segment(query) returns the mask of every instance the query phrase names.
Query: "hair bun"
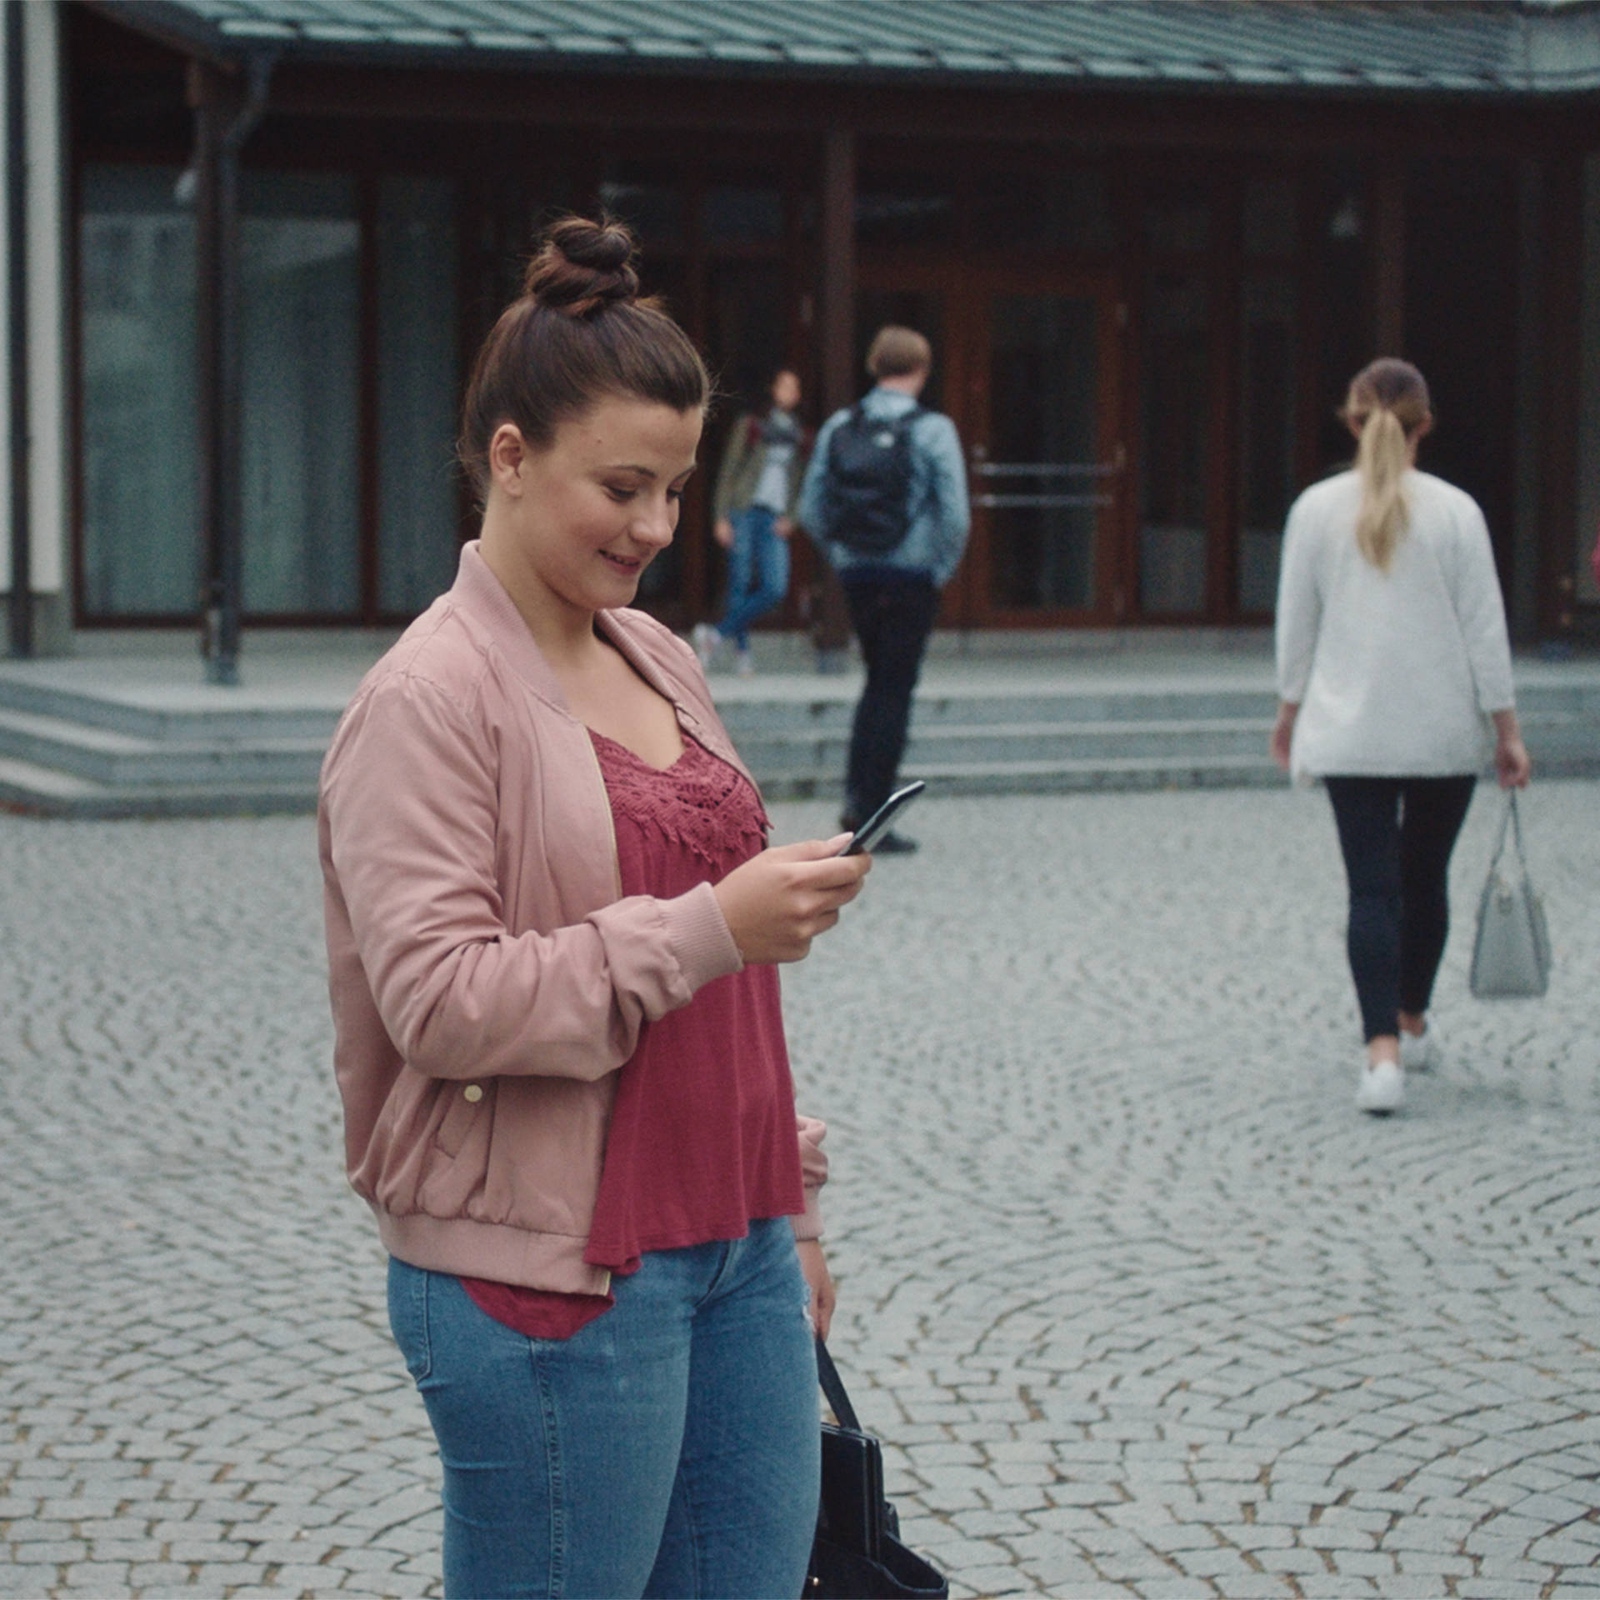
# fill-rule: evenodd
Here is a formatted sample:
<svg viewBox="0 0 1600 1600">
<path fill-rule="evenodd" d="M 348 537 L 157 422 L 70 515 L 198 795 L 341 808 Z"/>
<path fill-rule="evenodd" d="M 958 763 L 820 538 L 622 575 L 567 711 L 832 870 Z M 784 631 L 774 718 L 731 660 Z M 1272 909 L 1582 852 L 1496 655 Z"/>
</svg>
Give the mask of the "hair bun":
<svg viewBox="0 0 1600 1600">
<path fill-rule="evenodd" d="M 627 225 L 612 219 L 597 221 L 571 215 L 550 226 L 539 251 L 527 268 L 524 290 L 537 304 L 577 318 L 587 317 L 612 304 L 636 302 L 641 287 L 635 266 L 636 242 Z"/>
</svg>

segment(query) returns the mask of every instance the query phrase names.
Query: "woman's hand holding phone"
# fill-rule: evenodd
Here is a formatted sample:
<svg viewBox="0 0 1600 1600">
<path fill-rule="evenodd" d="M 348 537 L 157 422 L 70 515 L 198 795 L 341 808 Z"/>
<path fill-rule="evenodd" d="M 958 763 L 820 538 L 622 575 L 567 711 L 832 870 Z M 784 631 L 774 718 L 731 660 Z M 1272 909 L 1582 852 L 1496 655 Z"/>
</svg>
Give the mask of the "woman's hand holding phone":
<svg viewBox="0 0 1600 1600">
<path fill-rule="evenodd" d="M 842 834 L 830 840 L 813 840 L 767 849 L 727 874 L 713 890 L 745 964 L 767 964 L 803 960 L 814 938 L 837 923 L 840 909 L 857 895 L 872 862 L 869 855 L 843 856 L 838 853 L 851 836 Z"/>
</svg>

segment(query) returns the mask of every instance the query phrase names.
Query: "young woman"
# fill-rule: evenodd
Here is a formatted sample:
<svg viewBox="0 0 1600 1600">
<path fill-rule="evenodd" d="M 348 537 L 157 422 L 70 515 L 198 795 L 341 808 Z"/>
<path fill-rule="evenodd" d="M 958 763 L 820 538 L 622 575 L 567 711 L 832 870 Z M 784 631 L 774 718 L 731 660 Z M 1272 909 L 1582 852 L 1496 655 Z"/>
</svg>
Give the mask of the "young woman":
<svg viewBox="0 0 1600 1600">
<path fill-rule="evenodd" d="M 1389 358 L 1371 363 L 1351 382 L 1343 415 L 1359 446 L 1356 468 L 1318 483 L 1298 498 L 1287 520 L 1277 613 L 1279 712 L 1270 742 L 1275 759 L 1298 776 L 1323 779 L 1332 803 L 1349 883 L 1348 951 L 1369 1052 L 1357 1089 L 1357 1107 L 1372 1113 L 1394 1112 L 1403 1102 L 1404 1069 L 1427 1070 L 1440 1064 L 1440 1041 L 1426 1014 L 1448 931 L 1447 866 L 1493 732 L 1495 768 L 1502 787 L 1524 786 L 1531 770 L 1516 716 L 1505 616 L 1486 525 L 1480 509 L 1466 493 L 1415 468 L 1418 444 L 1434 425 L 1427 385 L 1415 366 Z"/>
<path fill-rule="evenodd" d="M 372 1207 L 390 1257 L 390 1322 L 437 1434 L 444 1470 L 446 1593 L 451 1596 L 764 1596 L 800 1593 L 817 1511 L 819 1430 L 812 1325 L 825 1332 L 834 1293 L 817 1242 L 822 1125 L 795 1115 L 774 963 L 799 959 L 859 890 L 867 860 L 837 856 L 845 837 L 767 849 L 761 800 L 722 729 L 691 650 L 630 604 L 646 566 L 671 542 L 709 396 L 707 374 L 686 336 L 638 287 L 627 230 L 571 218 L 557 224 L 479 356 L 466 399 L 460 451 L 484 504 L 481 537 L 463 550 L 458 579 L 368 675 L 338 728 L 324 768 L 320 826 L 336 1047 L 351 1181 Z"/>
<path fill-rule="evenodd" d="M 703 667 L 709 670 L 723 640 L 734 640 L 737 672 L 748 676 L 755 668 L 748 635 L 752 623 L 782 603 L 788 591 L 790 567 L 789 545 L 804 463 L 805 438 L 798 415 L 802 394 L 799 376 L 785 368 L 774 376 L 765 410 L 739 416 L 730 430 L 714 498 L 714 538 L 728 553 L 728 594 L 726 611 L 720 625 L 698 624 L 692 634 Z"/>
</svg>

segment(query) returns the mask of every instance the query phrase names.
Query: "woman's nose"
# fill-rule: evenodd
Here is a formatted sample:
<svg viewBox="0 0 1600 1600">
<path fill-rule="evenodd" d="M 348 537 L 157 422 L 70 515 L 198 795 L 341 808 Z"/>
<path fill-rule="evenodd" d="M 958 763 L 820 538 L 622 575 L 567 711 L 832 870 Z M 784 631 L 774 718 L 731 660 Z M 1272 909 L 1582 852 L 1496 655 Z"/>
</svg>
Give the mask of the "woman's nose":
<svg viewBox="0 0 1600 1600">
<path fill-rule="evenodd" d="M 634 524 L 633 532 L 640 541 L 664 548 L 672 542 L 678 517 L 678 502 L 664 500 L 648 504 L 640 518 Z"/>
</svg>

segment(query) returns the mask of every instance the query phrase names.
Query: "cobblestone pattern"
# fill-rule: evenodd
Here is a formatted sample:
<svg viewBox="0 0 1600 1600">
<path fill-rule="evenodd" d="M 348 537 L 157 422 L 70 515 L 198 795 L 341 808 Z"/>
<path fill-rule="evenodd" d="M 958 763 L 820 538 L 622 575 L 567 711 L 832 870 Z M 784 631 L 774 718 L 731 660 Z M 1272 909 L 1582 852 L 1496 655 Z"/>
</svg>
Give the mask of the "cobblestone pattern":
<svg viewBox="0 0 1600 1600">
<path fill-rule="evenodd" d="M 801 1099 L 833 1123 L 829 1234 L 843 1296 L 834 1345 L 865 1421 L 883 1435 L 907 1537 L 953 1574 L 953 1593 L 1163 1597 L 1600 1595 L 1600 1166 L 1600 1055 L 1593 1026 L 1600 941 L 1600 785 L 1556 782 L 1535 790 L 1527 819 L 1560 962 L 1546 1002 L 1477 1006 L 1465 996 L 1466 933 L 1496 810 L 1480 796 L 1457 858 L 1458 929 L 1437 998 L 1454 1059 L 1386 1123 L 1353 1111 L 1357 1024 L 1342 952 L 1343 891 L 1326 803 L 1301 793 L 1235 792 L 925 802 L 914 817 L 922 855 L 880 862 L 867 896 L 785 985 Z M 344 1189 L 331 1084 L 312 830 L 304 820 L 60 825 L 0 817 L 0 1223 L 0 1595 L 437 1595 L 439 1524 L 431 1436 L 386 1330 L 380 1253 L 363 1210 Z M 784 837 L 830 830 L 826 806 L 774 807 Z"/>
</svg>

